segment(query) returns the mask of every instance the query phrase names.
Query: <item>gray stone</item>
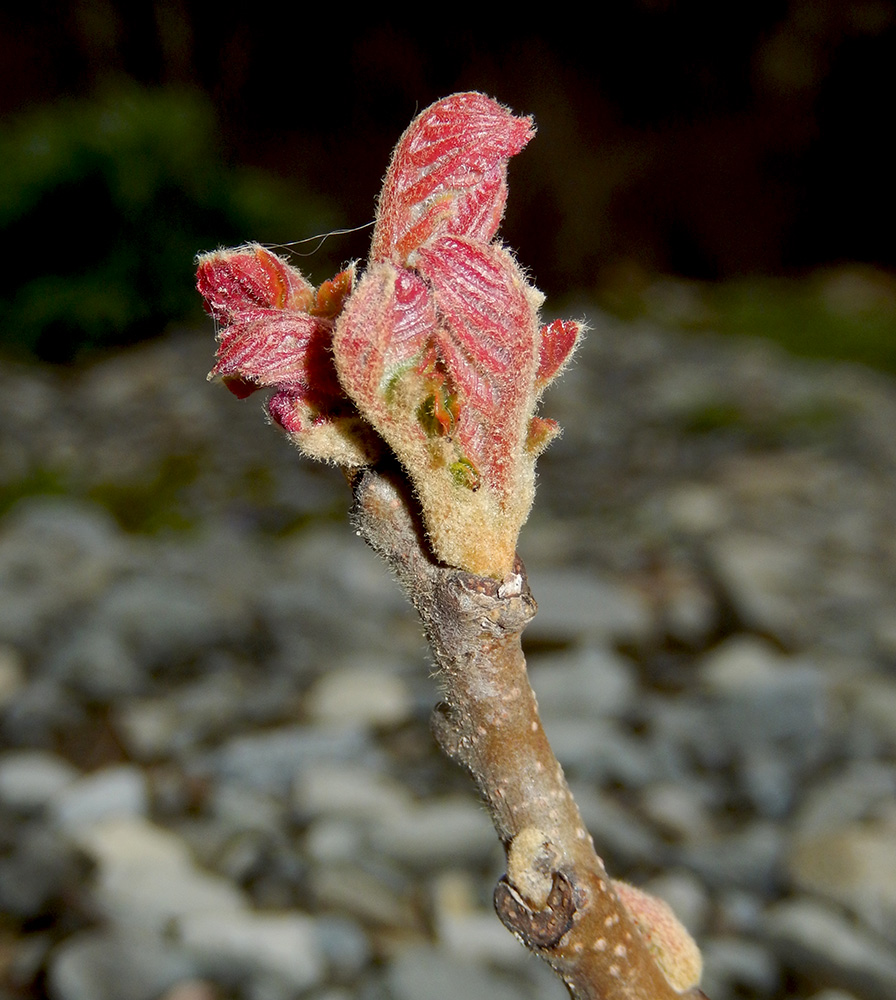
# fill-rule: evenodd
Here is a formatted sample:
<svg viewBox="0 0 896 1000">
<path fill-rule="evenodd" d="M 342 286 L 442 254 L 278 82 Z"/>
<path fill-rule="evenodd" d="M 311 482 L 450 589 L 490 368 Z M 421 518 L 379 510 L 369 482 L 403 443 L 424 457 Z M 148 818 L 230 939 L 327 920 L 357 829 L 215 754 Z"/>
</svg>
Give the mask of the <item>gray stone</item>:
<svg viewBox="0 0 896 1000">
<path fill-rule="evenodd" d="M 348 915 L 375 927 L 414 931 L 419 929 L 419 912 L 412 903 L 411 888 L 407 877 L 381 867 L 375 869 L 366 858 L 344 863 L 318 863 L 310 872 L 310 881 L 314 897 L 321 908 Z"/>
<path fill-rule="evenodd" d="M 651 770 L 650 779 L 686 782 L 693 779 L 694 761 L 702 774 L 714 774 L 730 767 L 733 751 L 726 734 L 720 733 L 714 710 L 716 706 L 692 693 L 687 697 L 669 698 L 647 693 L 641 700 L 640 709 L 650 726 L 642 740 L 650 754 Z"/>
<path fill-rule="evenodd" d="M 662 568 L 658 573 L 656 602 L 657 628 L 660 634 L 665 635 L 692 648 L 703 647 L 716 628 L 719 620 L 718 594 L 714 593 L 709 581 L 692 567 L 673 564 Z"/>
<path fill-rule="evenodd" d="M 538 604 L 538 613 L 527 629 L 527 638 L 543 640 L 589 640 L 597 643 L 621 639 L 644 639 L 649 635 L 652 622 L 646 603 L 640 594 L 612 579 L 571 569 L 537 568 L 530 565 L 528 569 Z"/>
<path fill-rule="evenodd" d="M 132 935 L 105 930 L 89 930 L 68 938 L 58 945 L 52 955 L 49 968 L 49 992 L 52 1000 L 156 1000 L 160 994 L 178 982 L 193 977 L 196 967 L 187 957 L 151 935 Z"/>
<path fill-rule="evenodd" d="M 742 888 L 726 888 L 716 895 L 714 901 L 714 911 L 717 922 L 731 933 L 749 938 L 756 937 L 759 933 L 764 916 L 765 898 L 757 892 L 752 892 Z"/>
<path fill-rule="evenodd" d="M 857 761 L 829 776 L 822 776 L 807 789 L 793 824 L 794 838 L 801 840 L 832 832 L 857 821 L 879 818 L 889 809 L 896 798 L 896 775 L 889 761 Z"/>
<path fill-rule="evenodd" d="M 329 670 L 321 676 L 308 692 L 304 700 L 304 706 L 312 719 L 323 724 L 343 724 L 369 726 L 394 726 L 407 720 L 411 716 L 412 700 L 405 682 L 396 674 L 395 664 L 366 662 L 361 665 L 336 668 Z"/>
<path fill-rule="evenodd" d="M 327 864 L 343 862 L 356 862 L 364 853 L 366 849 L 364 832 L 359 823 L 338 819 L 316 821 L 309 826 L 305 839 L 305 851 L 313 862 Z"/>
<path fill-rule="evenodd" d="M 0 711 L 25 687 L 27 681 L 23 659 L 13 646 L 8 644 L 0 644 Z"/>
<path fill-rule="evenodd" d="M 858 677 L 848 686 L 852 688 L 849 710 L 855 721 L 856 725 L 875 734 L 885 747 L 892 747 L 896 742 L 896 679 L 890 674 Z"/>
<path fill-rule="evenodd" d="M 46 676 L 37 675 L 31 681 L 12 696 L 3 713 L 3 734 L 8 746 L 35 747 L 47 747 L 52 746 L 58 733 L 76 731 L 87 722 L 85 707 L 60 685 Z"/>
<path fill-rule="evenodd" d="M 731 938 L 712 938 L 702 943 L 701 947 L 704 963 L 703 974 L 700 985 L 706 994 L 714 1000 L 733 1000 L 744 995 L 760 997 L 774 995 L 779 979 L 779 971 L 776 959 L 766 948 L 755 942 Z"/>
<path fill-rule="evenodd" d="M 509 981 L 505 980 L 482 965 L 459 956 L 423 946 L 405 949 L 392 964 L 388 973 L 389 986 L 395 1000 L 420 1000 L 423 996 L 428 1000 L 457 1000 L 460 996 L 467 1000 L 520 1000 L 519 990 Z"/>
<path fill-rule="evenodd" d="M 52 818 L 60 828 L 69 831 L 104 820 L 116 818 L 133 818 L 145 816 L 148 810 L 148 794 L 145 775 L 136 767 L 129 765 L 121 765 L 103 769 L 84 776 L 60 790 L 51 803 Z"/>
<path fill-rule="evenodd" d="M 33 921 L 50 914 L 60 906 L 61 901 L 73 893 L 83 875 L 85 867 L 71 845 L 36 821 L 17 824 L 15 840 L 0 852 L 0 912 L 24 922 Z"/>
<path fill-rule="evenodd" d="M 729 759 L 741 765 L 747 789 L 761 809 L 771 815 L 780 815 L 783 803 L 788 804 L 793 790 L 789 779 L 798 780 L 802 768 L 814 763 L 822 752 L 826 736 L 827 694 L 823 676 L 815 665 L 801 659 L 784 657 L 762 641 L 747 636 L 734 636 L 703 659 L 699 672 L 701 682 L 710 699 L 710 712 L 707 718 L 712 736 L 718 742 L 718 751 L 727 753 Z M 787 769 L 779 770 L 770 755 L 790 765 Z"/>
<path fill-rule="evenodd" d="M 320 528 L 285 541 L 279 548 L 283 575 L 273 576 L 268 587 L 259 594 L 259 608 L 283 643 L 285 655 L 292 659 L 298 641 L 318 645 L 316 672 L 347 654 L 362 648 L 367 656 L 376 653 L 396 660 L 411 650 L 418 663 L 422 654 L 420 634 L 411 609 L 377 558 L 344 527 L 337 529 Z"/>
<path fill-rule="evenodd" d="M 528 953 L 497 919 L 492 906 L 484 907 L 478 904 L 479 887 L 468 873 L 455 869 L 441 874 L 435 878 L 432 893 L 432 914 L 439 944 L 453 953 L 466 959 L 486 963 L 497 963 L 508 966 L 518 966 L 528 961 Z"/>
<path fill-rule="evenodd" d="M 788 639 L 805 636 L 809 629 L 809 624 L 802 615 L 795 614 L 794 595 L 799 594 L 810 571 L 811 564 L 804 549 L 794 544 L 784 545 L 774 533 L 744 532 L 730 532 L 711 540 L 709 550 L 713 568 L 742 617 L 751 627 Z"/>
<path fill-rule="evenodd" d="M 858 1000 L 855 995 L 838 989 L 825 989 L 817 993 L 813 994 L 810 1000 Z"/>
<path fill-rule="evenodd" d="M 160 696 L 120 701 L 115 717 L 116 726 L 131 752 L 141 759 L 155 759 L 167 757 L 194 758 L 197 745 L 207 745 L 230 739 L 250 722 L 255 730 L 269 719 L 281 720 L 285 705 L 296 693 L 290 679 L 276 674 L 261 685 L 227 657 L 211 655 L 204 664 L 202 672 L 195 680 L 172 689 Z"/>
<path fill-rule="evenodd" d="M 801 767 L 794 767 L 794 761 L 782 755 L 779 747 L 757 746 L 753 753 L 745 754 L 741 762 L 741 778 L 743 790 L 761 817 L 771 819 L 782 819 L 790 815 L 795 801 L 801 789 Z M 817 752 L 821 749 L 816 744 Z M 796 761 L 797 765 L 804 762 Z"/>
<path fill-rule="evenodd" d="M 378 818 L 411 808 L 411 797 L 405 788 L 384 774 L 365 766 L 322 763 L 318 766 L 307 768 L 298 775 L 294 788 L 294 803 L 299 812 L 314 815 Z"/>
<path fill-rule="evenodd" d="M 214 789 L 209 802 L 211 815 L 224 836 L 250 831 L 255 832 L 273 833 L 278 830 L 283 820 L 283 804 L 269 794 L 239 785 L 223 784 Z"/>
<path fill-rule="evenodd" d="M 254 913 L 242 910 L 231 910 L 224 912 L 194 912 L 180 916 L 175 923 L 177 938 L 187 953 L 193 956 L 212 976 L 238 973 L 268 976 L 282 983 L 291 991 L 308 989 L 321 981 L 325 968 L 325 960 L 314 921 L 309 917 L 299 914 Z"/>
<path fill-rule="evenodd" d="M 494 844 L 494 829 L 485 811 L 473 798 L 457 797 L 418 805 L 378 817 L 370 826 L 369 841 L 372 847 L 386 856 L 407 864 L 429 868 L 443 864 L 474 863 L 489 856 Z"/>
<path fill-rule="evenodd" d="M 220 991 L 213 983 L 205 979 L 189 978 L 176 983 L 163 993 L 157 1000 L 220 1000 Z"/>
<path fill-rule="evenodd" d="M 9 808 L 21 812 L 41 811 L 80 776 L 80 772 L 72 765 L 55 754 L 42 750 L 9 750 L 0 755 L 0 803 Z"/>
<path fill-rule="evenodd" d="M 97 864 L 91 892 L 96 906 L 110 921 L 122 927 L 161 932 L 173 918 L 194 913 L 226 913 L 245 907 L 245 900 L 241 892 L 227 880 L 203 870 L 196 865 L 185 842 L 173 833 L 141 819 L 114 819 L 77 829 L 78 844 Z"/>
<path fill-rule="evenodd" d="M 235 600 L 209 578 L 183 578 L 162 574 L 157 570 L 122 579 L 106 593 L 93 614 L 94 627 L 117 634 L 141 661 L 153 664 L 170 664 L 188 657 L 228 638 L 234 638 L 248 631 L 250 624 L 246 603 Z"/>
<path fill-rule="evenodd" d="M 342 592 L 349 607 L 362 609 L 371 608 L 374 617 L 380 618 L 392 611 L 407 612 L 407 605 L 399 590 L 393 586 L 386 568 L 371 550 L 361 544 L 341 524 L 337 527 L 321 525 L 316 531 L 293 536 L 284 547 L 285 560 L 294 568 L 296 579 L 305 580 L 313 577 L 318 583 L 314 588 L 306 588 L 317 601 L 328 603 L 333 611 L 344 617 L 346 604 L 338 602 L 333 606 L 332 594 Z"/>
<path fill-rule="evenodd" d="M 643 813 L 671 840 L 699 840 L 709 837 L 713 828 L 713 822 L 700 788 L 697 784 L 687 784 L 664 782 L 651 785 L 642 791 L 641 800 Z"/>
<path fill-rule="evenodd" d="M 372 960 L 371 948 L 366 935 L 357 923 L 344 917 L 332 916 L 323 916 L 316 919 L 315 928 L 319 945 L 329 971 L 329 977 L 339 982 L 351 982 L 361 975 Z"/>
<path fill-rule="evenodd" d="M 612 720 L 597 716 L 592 719 L 576 718 L 564 719 L 555 715 L 544 720 L 545 729 L 555 755 L 570 775 L 580 780 L 589 780 L 599 787 L 619 782 L 627 787 L 640 787 L 656 776 L 654 759 L 649 746 L 644 741 L 635 739 L 628 732 Z"/>
<path fill-rule="evenodd" d="M 728 836 L 714 835 L 709 840 L 689 841 L 668 852 L 680 863 L 695 872 L 713 888 L 738 888 L 772 894 L 783 875 L 785 844 L 783 833 L 778 825 L 769 821 L 756 821 Z"/>
<path fill-rule="evenodd" d="M 888 940 L 896 947 L 896 823 L 880 821 L 848 824 L 838 829 L 797 840 L 791 850 L 788 867 L 791 876 L 802 889 L 848 908 L 862 919 L 866 925 Z"/>
<path fill-rule="evenodd" d="M 815 901 L 798 899 L 777 904 L 769 909 L 763 926 L 771 948 L 775 950 L 783 967 L 853 992 L 864 1000 L 891 1000 L 896 994 L 896 961 L 892 946 L 861 932 L 853 922 L 834 909 Z"/>
<path fill-rule="evenodd" d="M 218 780 L 235 782 L 285 797 L 290 793 L 294 780 L 306 769 L 314 764 L 375 759 L 375 754 L 363 729 L 345 726 L 332 727 L 291 725 L 264 732 L 234 737 L 204 757 L 202 770 L 209 772 Z"/>
<path fill-rule="evenodd" d="M 664 499 L 669 526 L 672 530 L 690 534 L 705 535 L 717 532 L 726 526 L 731 516 L 730 501 L 719 487 L 699 482 L 687 482 L 674 487 L 665 494 Z"/>
<path fill-rule="evenodd" d="M 20 501 L 4 519 L 0 539 L 0 641 L 26 645 L 40 639 L 51 621 L 58 621 L 69 609 L 88 606 L 102 594 L 119 566 L 122 555 L 118 530 L 111 518 L 98 507 L 57 498 L 31 497 Z"/>
<path fill-rule="evenodd" d="M 661 852 L 661 843 L 659 837 L 629 809 L 618 802 L 613 796 L 576 781 L 571 781 L 570 785 L 583 819 L 600 852 L 613 859 L 618 866 L 635 866 L 654 863 Z"/>
<path fill-rule="evenodd" d="M 183 718 L 176 700 L 168 697 L 161 698 L 131 699 L 117 706 L 115 717 L 116 729 L 132 757 L 142 761 L 156 759 L 178 751 L 185 741 L 181 725 Z"/>
<path fill-rule="evenodd" d="M 55 679 L 92 699 L 104 701 L 139 693 L 146 683 L 146 677 L 132 654 L 116 631 L 111 631 L 89 621 L 83 626 L 74 630 L 49 659 L 46 669 Z"/>
<path fill-rule="evenodd" d="M 636 691 L 634 664 L 610 650 L 595 645 L 569 652 L 532 657 L 528 665 L 531 683 L 538 696 L 539 709 L 543 719 L 593 718 L 598 716 L 619 714 L 629 708 Z"/>
</svg>

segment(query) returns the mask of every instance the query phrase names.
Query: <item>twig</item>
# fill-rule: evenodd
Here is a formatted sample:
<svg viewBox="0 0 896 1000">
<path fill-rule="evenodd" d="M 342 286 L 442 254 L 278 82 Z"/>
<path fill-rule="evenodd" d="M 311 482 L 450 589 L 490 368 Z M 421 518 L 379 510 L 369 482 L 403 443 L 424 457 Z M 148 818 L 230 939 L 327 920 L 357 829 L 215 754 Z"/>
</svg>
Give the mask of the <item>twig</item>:
<svg viewBox="0 0 896 1000">
<path fill-rule="evenodd" d="M 528 948 L 549 962 L 577 1000 L 691 1000 L 704 996 L 697 988 L 680 994 L 667 981 L 618 896 L 589 835 L 543 729 L 527 674 L 520 636 L 536 611 L 522 563 L 517 559 L 514 572 L 501 582 L 438 564 L 427 545 L 407 482 L 399 472 L 367 469 L 354 478 L 353 522 L 357 531 L 389 564 L 422 620 L 443 687 L 444 699 L 433 712 L 433 731 L 442 751 L 470 771 L 486 802 L 508 858 L 508 871 L 495 888 L 495 906 L 501 920 Z"/>
<path fill-rule="evenodd" d="M 476 92 L 445 97 L 418 115 L 398 142 L 381 193 L 367 270 L 359 277 L 353 264 L 315 289 L 298 270 L 257 244 L 201 256 L 197 285 L 220 329 L 214 372 L 239 398 L 271 385 L 268 413 L 306 455 L 341 466 L 354 486 L 356 530 L 389 562 L 421 617 L 443 683 L 445 702 L 433 713 L 433 732 L 444 751 L 471 772 L 486 801 L 507 854 L 507 872 L 494 893 L 499 918 L 533 951 L 548 961 L 579 1000 L 660 1000 L 699 995 L 700 956 L 694 942 L 663 901 L 607 877 L 544 733 L 526 671 L 520 636 L 536 610 L 515 544 L 533 500 L 536 457 L 559 432 L 557 423 L 536 414 L 542 393 L 568 362 L 582 334 L 582 324 L 570 319 L 539 325 L 540 294 L 496 237 L 506 198 L 506 162 L 534 137 L 534 123 Z M 386 472 L 389 453 L 404 471 Z"/>
</svg>

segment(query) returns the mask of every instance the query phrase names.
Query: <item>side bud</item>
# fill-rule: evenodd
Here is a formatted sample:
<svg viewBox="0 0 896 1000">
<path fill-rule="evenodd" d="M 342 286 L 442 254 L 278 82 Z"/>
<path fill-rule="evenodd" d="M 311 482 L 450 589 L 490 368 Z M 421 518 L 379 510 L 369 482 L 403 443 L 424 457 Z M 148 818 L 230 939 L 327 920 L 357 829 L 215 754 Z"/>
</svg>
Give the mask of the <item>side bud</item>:
<svg viewBox="0 0 896 1000">
<path fill-rule="evenodd" d="M 613 880 L 613 887 L 616 894 L 644 939 L 657 964 L 670 985 L 678 992 L 682 993 L 699 983 L 702 972 L 702 959 L 698 946 L 666 902 L 627 883 Z"/>
</svg>

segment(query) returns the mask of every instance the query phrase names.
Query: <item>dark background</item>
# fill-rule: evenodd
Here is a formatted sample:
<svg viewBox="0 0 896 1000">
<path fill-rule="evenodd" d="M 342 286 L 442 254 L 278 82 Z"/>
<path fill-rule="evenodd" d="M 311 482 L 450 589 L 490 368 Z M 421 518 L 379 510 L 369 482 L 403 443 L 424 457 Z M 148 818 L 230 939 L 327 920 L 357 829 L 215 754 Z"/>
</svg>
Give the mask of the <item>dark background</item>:
<svg viewBox="0 0 896 1000">
<path fill-rule="evenodd" d="M 65 5 L 43 2 L 7 6 L 0 18 L 0 87 L 7 161 L 36 143 L 28 129 L 41 114 L 58 114 L 47 127 L 71 131 L 41 189 L 16 199 L 18 188 L 34 187 L 35 167 L 24 158 L 17 178 L 4 178 L 0 218 L 15 260 L 0 283 L 2 336 L 53 360 L 68 360 L 78 349 L 147 336 L 196 309 L 190 287 L 193 252 L 251 238 L 280 243 L 369 222 L 391 148 L 416 111 L 453 91 L 478 88 L 537 121 L 539 136 L 511 165 L 511 193 L 503 236 L 552 298 L 648 283 L 657 273 L 718 282 L 754 275 L 800 276 L 820 267 L 857 262 L 892 270 L 896 263 L 891 190 L 896 166 L 891 140 L 896 58 L 896 11 L 882 0 L 710 4 L 635 0 L 593 6 L 595 22 L 585 23 L 562 4 L 527 16 L 519 9 L 407 7 L 354 18 L 344 7 L 265 3 L 232 8 L 185 0 L 124 5 L 87 1 Z M 132 165 L 88 139 L 95 125 L 77 125 L 86 108 L 126 106 L 130 101 L 143 143 Z M 332 239 L 300 265 L 320 281 L 343 260 L 365 256 L 370 230 Z M 121 175 L 131 178 L 155 159 L 169 164 L 144 185 L 144 196 L 121 193 Z M 114 308 L 91 285 L 92 309 L 84 305 L 91 274 L 106 288 L 126 286 Z M 235 208 L 232 191 L 256 185 Z M 75 303 L 54 311 L 47 300 Z M 167 109 L 140 103 L 166 99 Z M 184 112 L 180 133 L 171 124 Z"/>
</svg>

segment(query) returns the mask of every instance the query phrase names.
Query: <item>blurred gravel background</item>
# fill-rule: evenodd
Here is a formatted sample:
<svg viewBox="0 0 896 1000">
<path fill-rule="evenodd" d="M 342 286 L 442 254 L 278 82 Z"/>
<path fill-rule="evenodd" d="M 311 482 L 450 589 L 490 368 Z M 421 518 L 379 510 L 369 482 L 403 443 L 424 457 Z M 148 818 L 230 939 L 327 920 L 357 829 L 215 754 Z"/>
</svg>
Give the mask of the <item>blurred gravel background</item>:
<svg viewBox="0 0 896 1000">
<path fill-rule="evenodd" d="M 416 622 L 390 577 L 347 527 L 347 489 L 336 471 L 305 463 L 262 421 L 257 397 L 241 404 L 205 379 L 214 348 L 192 282 L 195 252 L 252 238 L 276 246 L 296 239 L 297 262 L 316 283 L 367 250 L 374 200 L 393 145 L 416 111 L 457 90 L 478 89 L 537 120 L 539 136 L 512 167 L 504 235 L 562 315 L 587 315 L 592 329 L 576 364 L 545 401 L 566 432 L 541 460 L 538 501 L 520 545 L 540 607 L 526 645 L 547 728 L 610 870 L 667 898 L 703 944 L 710 1000 L 894 1000 L 896 992 L 896 324 L 892 103 L 896 73 L 896 8 L 890 0 L 752 0 L 748 5 L 632 0 L 601 6 L 594 28 L 560 8 L 529 16 L 399 8 L 358 13 L 272 2 L 231 11 L 203 0 L 29 2 L 0 8 L 0 300 L 0 1000 L 562 1000 L 563 987 L 507 934 L 490 909 L 502 854 L 467 778 L 437 754 L 427 724 L 438 690 Z M 761 334 L 799 353 L 871 364 L 799 360 L 743 334 Z"/>
<path fill-rule="evenodd" d="M 390 577 L 346 525 L 347 492 L 337 472 L 305 462 L 262 420 L 256 398 L 242 404 L 204 379 L 214 350 L 208 330 L 185 330 L 68 371 L 6 363 L 0 373 L 0 992 L 4 1000 L 560 1000 L 565 991 L 499 926 L 489 902 L 503 860 L 488 821 L 465 777 L 436 753 L 427 719 L 438 694 L 416 622 Z M 575 364 L 544 404 L 566 430 L 540 462 L 539 494 L 520 546 L 540 610 L 526 637 L 532 677 L 548 730 L 609 869 L 669 899 L 705 949 L 705 990 L 712 1000 L 891 1000 L 896 994 L 896 385 L 891 378 L 850 364 L 794 360 L 767 342 L 672 333 L 644 321 L 625 325 L 590 308 L 591 332 Z"/>
</svg>

